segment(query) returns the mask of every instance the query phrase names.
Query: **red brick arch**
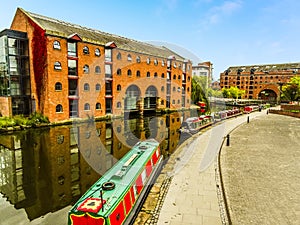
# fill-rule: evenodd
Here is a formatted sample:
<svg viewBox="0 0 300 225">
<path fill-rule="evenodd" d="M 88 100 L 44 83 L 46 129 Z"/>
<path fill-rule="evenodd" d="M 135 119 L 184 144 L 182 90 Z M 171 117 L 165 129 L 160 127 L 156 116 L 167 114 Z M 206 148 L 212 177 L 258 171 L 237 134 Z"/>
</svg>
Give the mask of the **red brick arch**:
<svg viewBox="0 0 300 225">
<path fill-rule="evenodd" d="M 264 91 L 270 90 L 274 92 L 276 95 L 276 100 L 278 100 L 280 95 L 280 89 L 279 85 L 275 84 L 264 84 L 260 86 L 262 86 L 262 87 L 257 89 L 256 97 L 257 95 L 257 97 Z"/>
</svg>

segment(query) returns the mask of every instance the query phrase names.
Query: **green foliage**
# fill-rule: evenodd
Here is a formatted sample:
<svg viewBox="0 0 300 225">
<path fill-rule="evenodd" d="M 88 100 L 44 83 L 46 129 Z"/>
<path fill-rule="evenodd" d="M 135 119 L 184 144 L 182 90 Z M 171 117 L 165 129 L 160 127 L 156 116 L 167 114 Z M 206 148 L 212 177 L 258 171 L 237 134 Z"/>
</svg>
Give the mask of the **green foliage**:
<svg viewBox="0 0 300 225">
<path fill-rule="evenodd" d="M 11 117 L 0 117 L 0 128 L 4 128 L 18 126 L 32 126 L 34 127 L 38 125 L 39 124 L 45 123 L 49 123 L 49 122 L 48 118 L 44 116 L 40 113 L 35 112 L 27 118 L 26 118 L 22 115 L 18 115 Z"/>
<path fill-rule="evenodd" d="M 207 97 L 204 91 L 203 85 L 198 78 L 192 78 L 192 90 L 191 97 L 194 104 L 195 104 L 200 101 L 208 103 L 207 102 Z"/>
<path fill-rule="evenodd" d="M 223 94 L 221 90 L 215 90 L 211 88 L 208 88 L 207 90 L 207 94 L 210 98 L 211 97 L 223 98 Z"/>
<path fill-rule="evenodd" d="M 240 98 L 245 94 L 245 90 L 240 90 L 239 88 L 235 87 L 231 87 L 229 88 L 224 88 L 222 89 L 223 97 L 226 98 L 233 98 L 235 99 Z"/>
<path fill-rule="evenodd" d="M 285 85 L 282 86 L 282 98 L 290 101 L 294 101 L 299 100 L 300 96 L 300 77 L 298 76 L 296 76 L 291 78 L 289 83 Z"/>
</svg>

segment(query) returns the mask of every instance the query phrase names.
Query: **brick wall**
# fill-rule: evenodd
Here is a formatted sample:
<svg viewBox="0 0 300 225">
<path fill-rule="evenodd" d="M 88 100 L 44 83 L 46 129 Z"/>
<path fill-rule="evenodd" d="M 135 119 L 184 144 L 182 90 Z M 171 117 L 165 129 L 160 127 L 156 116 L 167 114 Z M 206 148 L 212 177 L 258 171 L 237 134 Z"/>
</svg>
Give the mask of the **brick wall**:
<svg viewBox="0 0 300 225">
<path fill-rule="evenodd" d="M 11 101 L 11 97 L 0 97 L 0 116 L 4 116 L 8 117 L 12 115 L 12 108 Z"/>
<path fill-rule="evenodd" d="M 29 41 L 30 71 L 30 75 L 32 98 L 36 100 L 36 110 L 41 112 L 48 117 L 51 122 L 60 121 L 69 119 L 69 92 L 68 62 L 67 49 L 67 39 L 63 37 L 46 34 L 46 59 L 45 68 L 42 75 L 36 73 L 36 67 L 33 62 L 37 54 L 34 48 L 34 25 L 31 20 L 22 10 L 18 9 L 12 22 L 11 29 L 27 32 Z M 125 94 L 126 90 L 130 85 L 134 84 L 138 86 L 140 90 L 142 99 L 145 95 L 146 91 L 149 86 L 154 86 L 157 90 L 159 99 L 157 108 L 165 108 L 166 104 L 167 82 L 167 59 L 115 48 L 112 52 L 112 67 L 113 79 L 112 83 L 113 93 L 113 114 L 119 115 L 123 113 Z M 89 42 L 79 41 L 77 45 L 78 59 L 78 102 L 79 117 L 84 118 L 90 116 L 98 117 L 105 116 L 105 61 L 104 46 L 94 44 Z M 175 60 L 172 61 L 171 76 L 171 109 L 181 108 L 182 84 L 182 62 Z M 186 98 L 185 102 L 186 108 L 190 108 L 191 84 L 191 73 L 192 67 L 190 62 L 189 65 L 190 69 L 186 74 Z M 36 83 L 36 76 L 42 76 L 42 87 Z M 61 47 L 59 50 L 53 48 L 54 41 L 59 41 Z M 56 105 L 61 104 L 63 108 L 63 112 L 56 113 Z M 55 70 L 54 67 L 55 62 L 60 62 L 62 70 Z M 62 90 L 55 90 L 55 85 L 59 81 L 62 85 Z M 99 57 L 94 54 L 96 48 L 100 48 L 101 56 Z M 84 73 L 83 68 L 85 65 L 89 65 L 89 73 Z M 95 66 L 100 66 L 101 70 L 100 74 L 95 73 Z M 90 90 L 84 92 L 84 84 L 89 84 Z M 96 103 L 100 103 L 102 107 L 99 111 L 95 109 Z M 89 47 L 89 55 L 83 52 L 84 47 Z M 95 88 L 96 84 L 100 84 L 101 90 L 96 92 Z M 90 110 L 84 110 L 84 106 L 87 102 L 90 106 Z M 122 69 L 122 75 L 117 75 L 117 69 Z M 141 60 L 140 64 L 135 61 L 138 55 Z M 119 52 L 122 56 L 121 60 L 116 59 Z M 116 108 L 117 102 L 121 102 L 121 108 Z M 132 75 L 128 77 L 127 72 L 130 68 Z M 140 71 L 140 77 L 135 76 L 137 71 Z M 121 85 L 121 91 L 116 90 L 118 85 Z M 130 54 L 132 60 L 128 62 L 128 54 Z M 146 63 L 148 56 L 150 59 L 150 64 Z M 37 93 L 42 89 L 41 96 Z M 158 61 L 157 65 L 154 64 L 154 60 Z M 164 66 L 160 63 L 164 60 Z M 147 78 L 147 72 L 151 74 Z M 176 68 L 173 64 L 176 63 Z M 164 73 L 164 78 L 161 77 Z"/>
</svg>

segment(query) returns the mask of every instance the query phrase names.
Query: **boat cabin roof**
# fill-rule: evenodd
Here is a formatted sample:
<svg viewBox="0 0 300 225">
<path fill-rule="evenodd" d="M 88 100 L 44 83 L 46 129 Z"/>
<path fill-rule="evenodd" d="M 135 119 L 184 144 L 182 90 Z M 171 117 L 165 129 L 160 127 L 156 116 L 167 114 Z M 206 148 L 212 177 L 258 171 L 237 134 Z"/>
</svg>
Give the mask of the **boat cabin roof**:
<svg viewBox="0 0 300 225">
<path fill-rule="evenodd" d="M 150 140 L 139 142 L 123 157 L 94 184 L 77 202 L 72 208 L 71 211 L 75 212 L 77 211 L 81 211 L 82 208 L 86 209 L 84 204 L 92 204 L 96 204 L 95 208 L 92 212 L 105 217 L 109 215 L 115 208 L 136 180 L 146 162 L 150 159 L 155 150 L 158 148 L 159 144 L 156 140 L 150 138 Z M 114 184 L 114 188 L 110 190 L 103 190 L 102 186 L 104 183 L 109 184 Z M 96 199 L 101 203 L 89 202 L 91 203 L 86 202 L 88 199 Z M 105 204 L 102 207 L 102 202 L 103 201 L 99 201 L 102 198 Z M 102 197 L 101 195 L 101 189 L 102 191 Z M 92 205 L 88 205 L 89 207 Z"/>
</svg>

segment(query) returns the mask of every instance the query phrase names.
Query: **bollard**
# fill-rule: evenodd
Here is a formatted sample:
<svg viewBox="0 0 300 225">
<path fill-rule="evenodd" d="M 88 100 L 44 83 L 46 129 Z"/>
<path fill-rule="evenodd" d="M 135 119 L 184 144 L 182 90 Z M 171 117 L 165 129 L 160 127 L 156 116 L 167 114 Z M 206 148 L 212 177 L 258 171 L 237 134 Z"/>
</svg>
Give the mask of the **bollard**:
<svg viewBox="0 0 300 225">
<path fill-rule="evenodd" d="M 230 135 L 229 134 L 227 135 L 226 146 L 230 146 Z"/>
<path fill-rule="evenodd" d="M 249 123 L 249 115 L 247 118 L 247 123 Z"/>
</svg>

